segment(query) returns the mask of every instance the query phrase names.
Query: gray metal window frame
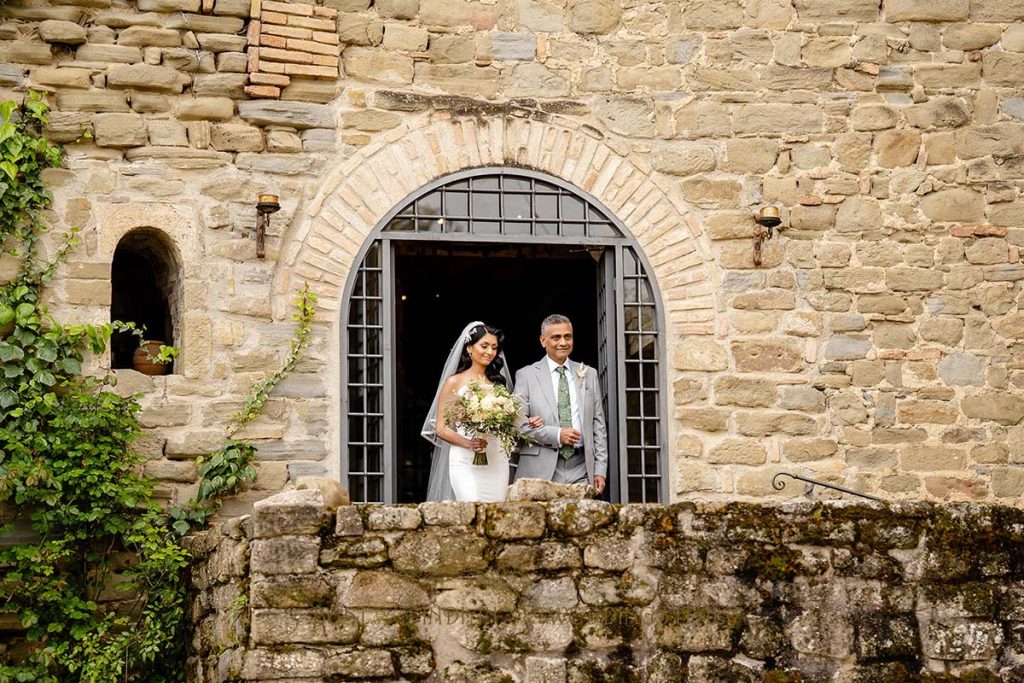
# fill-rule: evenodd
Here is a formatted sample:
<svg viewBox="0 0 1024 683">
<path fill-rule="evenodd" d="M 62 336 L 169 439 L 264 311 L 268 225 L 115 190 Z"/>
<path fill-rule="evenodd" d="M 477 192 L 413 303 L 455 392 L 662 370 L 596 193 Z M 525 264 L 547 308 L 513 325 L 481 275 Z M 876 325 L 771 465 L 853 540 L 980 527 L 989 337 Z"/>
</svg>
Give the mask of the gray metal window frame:
<svg viewBox="0 0 1024 683">
<path fill-rule="evenodd" d="M 486 166 L 465 170 L 439 178 L 410 193 L 385 214 L 366 238 L 355 258 L 345 285 L 341 305 L 340 391 L 341 395 L 341 481 L 347 485 L 349 480 L 349 335 L 351 300 L 368 253 L 375 244 L 380 243 L 382 272 L 381 293 L 383 300 L 382 378 L 384 398 L 382 470 L 384 502 L 393 502 L 397 484 L 396 458 L 394 454 L 397 400 L 393 365 L 395 361 L 394 241 L 424 241 L 474 244 L 546 244 L 605 248 L 604 258 L 611 254 L 614 262 L 601 268 L 605 288 L 614 283 L 612 315 L 606 316 L 605 325 L 608 336 L 609 361 L 614 358 L 615 373 L 609 371 L 605 390 L 608 396 L 608 435 L 610 448 L 614 443 L 616 458 L 609 465 L 609 483 L 616 483 L 613 499 L 627 500 L 629 493 L 626 430 L 617 417 L 626 410 L 625 374 L 626 370 L 624 282 L 624 250 L 628 249 L 640 265 L 651 288 L 657 325 L 657 386 L 659 417 L 658 497 L 663 502 L 669 498 L 666 347 L 667 328 L 664 307 L 659 287 L 645 253 L 625 225 L 593 195 L 557 177 L 529 169 L 501 166 Z M 483 234 L 387 230 L 391 221 L 410 205 L 445 185 L 487 175 L 529 178 L 553 185 L 600 211 L 621 236 L 615 237 Z"/>
</svg>

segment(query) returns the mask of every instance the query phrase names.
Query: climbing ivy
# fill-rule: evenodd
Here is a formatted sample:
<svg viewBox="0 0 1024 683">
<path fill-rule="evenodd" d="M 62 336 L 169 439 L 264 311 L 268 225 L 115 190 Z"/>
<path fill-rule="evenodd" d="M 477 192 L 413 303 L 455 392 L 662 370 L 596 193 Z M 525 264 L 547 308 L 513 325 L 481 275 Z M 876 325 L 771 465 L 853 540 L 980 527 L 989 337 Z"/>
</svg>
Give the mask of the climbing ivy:
<svg viewBox="0 0 1024 683">
<path fill-rule="evenodd" d="M 205 523 L 224 495 L 234 494 L 255 478 L 252 444 L 233 440 L 200 462 L 198 496 L 182 508 L 165 512 L 154 500 L 154 482 L 140 474 L 144 458 L 132 452 L 131 443 L 139 434 L 137 399 L 110 392 L 108 378 L 81 375 L 86 353 L 103 353 L 114 330 L 143 335 L 133 324 L 63 325 L 48 312 L 42 293 L 62 259 L 76 245 L 74 232 L 64 236 L 53 258 L 41 260 L 38 245 L 47 228 L 41 216 L 52 200 L 44 187 L 43 172 L 62 163 L 62 149 L 43 138 L 46 108 L 40 97 L 30 93 L 22 103 L 0 102 L 0 249 L 18 259 L 17 275 L 0 286 L 0 506 L 0 538 L 16 528 L 24 542 L 0 547 L 0 611 L 18 615 L 26 631 L 27 648 L 0 653 L 0 681 L 105 683 L 113 681 L 181 681 L 184 671 L 185 571 L 189 557 L 178 541 L 181 535 Z M 309 339 L 315 297 L 306 288 L 300 296 L 297 335 L 282 371 L 257 384 L 228 431 L 229 436 L 258 415 L 271 389 L 298 360 Z"/>
</svg>

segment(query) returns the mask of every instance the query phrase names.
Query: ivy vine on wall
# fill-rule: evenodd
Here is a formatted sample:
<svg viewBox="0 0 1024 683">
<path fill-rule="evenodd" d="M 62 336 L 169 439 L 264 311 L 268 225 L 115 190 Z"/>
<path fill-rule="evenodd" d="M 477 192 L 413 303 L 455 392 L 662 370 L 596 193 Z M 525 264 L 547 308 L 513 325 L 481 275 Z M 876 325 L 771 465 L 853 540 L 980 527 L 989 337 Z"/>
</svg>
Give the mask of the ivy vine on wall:
<svg viewBox="0 0 1024 683">
<path fill-rule="evenodd" d="M 143 334 L 130 323 L 63 325 L 47 311 L 42 290 L 75 242 L 74 232 L 64 235 L 53 259 L 40 259 L 38 244 L 48 228 L 41 216 L 52 200 L 44 185 L 43 172 L 62 163 L 62 149 L 44 139 L 46 107 L 40 97 L 30 92 L 22 103 L 0 102 L 0 246 L 19 260 L 16 277 L 0 285 L 0 506 L 6 507 L 0 539 L 17 526 L 31 538 L 14 545 L 0 545 L 0 611 L 18 615 L 27 634 L 24 646 L 0 652 L 0 680 L 42 682 L 181 681 L 184 674 L 184 572 L 189 558 L 177 541 L 184 533 L 205 524 L 223 496 L 238 492 L 255 478 L 253 444 L 229 438 L 221 449 L 201 459 L 199 493 L 183 507 L 165 512 L 154 502 L 154 483 L 140 474 L 143 458 L 131 451 L 131 441 L 139 435 L 137 399 L 109 391 L 109 378 L 82 376 L 84 353 L 103 353 L 114 329 Z M 259 414 L 271 390 L 297 362 L 310 339 L 316 297 L 306 288 L 299 293 L 296 336 L 281 371 L 257 383 L 227 430 L 228 438 Z"/>
</svg>

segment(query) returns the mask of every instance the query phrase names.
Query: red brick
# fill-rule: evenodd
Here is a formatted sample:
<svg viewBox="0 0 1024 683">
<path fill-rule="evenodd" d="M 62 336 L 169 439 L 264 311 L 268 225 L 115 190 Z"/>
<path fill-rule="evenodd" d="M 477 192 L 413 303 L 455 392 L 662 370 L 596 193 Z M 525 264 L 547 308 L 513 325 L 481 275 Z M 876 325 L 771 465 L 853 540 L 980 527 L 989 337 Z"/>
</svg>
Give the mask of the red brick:
<svg viewBox="0 0 1024 683">
<path fill-rule="evenodd" d="M 311 36 L 314 41 L 327 44 L 336 45 L 340 44 L 340 38 L 336 33 L 332 33 L 313 31 Z M 303 38 L 303 37 L 307 38 L 310 36 L 293 36 L 291 37 Z"/>
<path fill-rule="evenodd" d="M 291 81 L 290 77 L 280 74 L 258 73 L 251 73 L 249 77 L 250 83 L 256 85 L 269 85 L 281 87 L 285 87 L 289 85 Z"/>
<path fill-rule="evenodd" d="M 334 21 L 323 19 L 294 16 L 288 16 L 287 25 L 321 31 L 332 31 L 336 30 L 336 25 Z"/>
<path fill-rule="evenodd" d="M 264 47 L 286 49 L 287 47 L 287 39 L 281 36 L 267 35 L 263 35 L 261 38 L 261 46 Z"/>
<path fill-rule="evenodd" d="M 315 65 L 337 67 L 339 63 L 339 57 L 327 55 L 314 55 L 312 63 Z"/>
<path fill-rule="evenodd" d="M 271 0 L 263 0 L 262 5 L 263 10 L 293 15 L 308 16 L 313 16 L 313 8 L 309 5 L 298 3 L 288 3 L 278 2 Z"/>
<path fill-rule="evenodd" d="M 286 63 L 270 62 L 261 62 L 259 65 L 259 71 L 267 73 L 284 74 Z"/>
<path fill-rule="evenodd" d="M 259 70 L 260 63 L 259 56 L 260 47 L 250 47 L 248 50 L 248 58 L 247 71 L 251 73 Z"/>
<path fill-rule="evenodd" d="M 316 54 L 329 55 L 337 56 L 340 53 L 338 47 L 312 41 L 308 41 L 295 39 L 287 39 L 287 48 L 293 50 L 299 50 Z"/>
<path fill-rule="evenodd" d="M 322 78 L 335 79 L 339 75 L 337 67 L 320 66 L 293 64 L 285 64 L 285 73 L 296 76 L 309 76 L 317 78 Z"/>
<path fill-rule="evenodd" d="M 289 15 L 274 12 L 262 11 L 261 16 L 261 21 L 265 24 L 278 24 L 283 25 L 288 23 Z"/>
<path fill-rule="evenodd" d="M 280 88 L 274 86 L 254 85 L 248 85 L 243 88 L 244 92 L 251 97 L 260 98 L 276 98 L 280 97 Z"/>
<path fill-rule="evenodd" d="M 268 60 L 282 62 L 289 62 L 301 64 L 312 64 L 312 55 L 309 53 L 296 51 L 262 47 L 260 50 L 260 61 Z"/>
<path fill-rule="evenodd" d="M 333 8 L 319 7 L 313 7 L 314 16 L 326 18 L 331 19 L 336 19 L 338 15 L 338 10 Z"/>
<path fill-rule="evenodd" d="M 269 34 L 273 35 L 282 36 L 289 38 L 309 39 L 313 36 L 314 32 L 309 29 L 298 28 L 286 26 L 272 25 L 268 26 L 264 26 L 262 32 L 265 35 Z"/>
<path fill-rule="evenodd" d="M 250 22 L 249 26 L 248 26 L 246 35 L 249 46 L 254 47 L 258 47 L 260 44 L 261 30 L 261 21 L 255 20 Z"/>
</svg>

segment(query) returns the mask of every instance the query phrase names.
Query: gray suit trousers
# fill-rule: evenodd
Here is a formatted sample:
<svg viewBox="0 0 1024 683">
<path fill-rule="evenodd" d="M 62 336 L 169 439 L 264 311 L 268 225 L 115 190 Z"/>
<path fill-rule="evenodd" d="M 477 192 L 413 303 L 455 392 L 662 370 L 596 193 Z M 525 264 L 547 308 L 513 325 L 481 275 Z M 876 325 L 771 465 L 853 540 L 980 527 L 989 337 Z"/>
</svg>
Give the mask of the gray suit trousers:
<svg viewBox="0 0 1024 683">
<path fill-rule="evenodd" d="M 580 483 L 585 484 L 589 483 L 589 479 L 584 452 L 581 449 L 572 456 L 568 458 L 559 457 L 552 479 L 553 483 Z"/>
</svg>

